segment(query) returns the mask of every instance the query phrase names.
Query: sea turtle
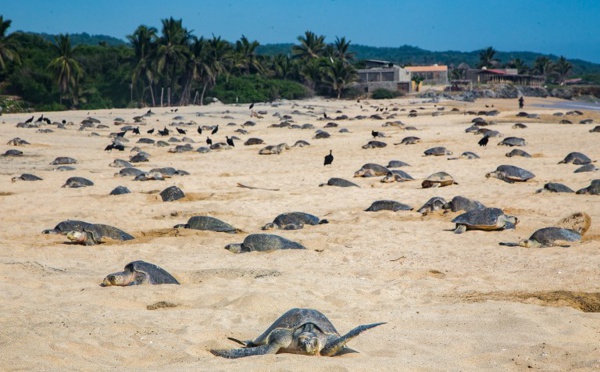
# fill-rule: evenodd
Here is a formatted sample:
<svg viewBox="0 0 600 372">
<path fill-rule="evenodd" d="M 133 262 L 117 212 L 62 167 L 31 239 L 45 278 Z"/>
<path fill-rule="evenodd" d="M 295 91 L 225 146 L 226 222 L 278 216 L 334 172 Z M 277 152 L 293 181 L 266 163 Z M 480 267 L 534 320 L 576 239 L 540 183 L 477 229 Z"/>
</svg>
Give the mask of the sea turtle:
<svg viewBox="0 0 600 372">
<path fill-rule="evenodd" d="M 402 210 L 413 210 L 413 208 L 405 204 L 396 201 L 390 200 L 380 200 L 372 203 L 370 207 L 364 211 L 375 212 L 385 210 L 389 210 L 394 212 Z"/>
<path fill-rule="evenodd" d="M 49 164 L 52 165 L 59 165 L 72 164 L 76 164 L 77 162 L 77 160 L 73 158 L 69 157 L 56 157 L 54 161 Z"/>
<path fill-rule="evenodd" d="M 329 179 L 327 183 L 324 183 L 319 185 L 320 187 L 325 186 L 349 187 L 359 187 L 358 185 L 354 183 L 341 178 L 338 178 L 334 177 Z"/>
<path fill-rule="evenodd" d="M 226 249 L 233 253 L 242 253 L 254 251 L 264 252 L 268 252 L 281 249 L 306 249 L 305 247 L 298 243 L 276 235 L 266 234 L 252 234 L 247 236 L 241 244 L 237 243 L 228 244 L 225 248 Z"/>
<path fill-rule="evenodd" d="M 407 166 L 411 166 L 409 164 L 399 160 L 390 160 L 388 163 L 387 168 L 398 168 Z"/>
<path fill-rule="evenodd" d="M 23 156 L 23 151 L 18 150 L 14 149 L 9 149 L 2 154 L 2 156 L 7 157 L 18 157 Z"/>
<path fill-rule="evenodd" d="M 592 130 L 591 128 L 589 131 L 591 133 L 596 132 L 600 132 L 600 125 L 595 126 Z"/>
<path fill-rule="evenodd" d="M 590 163 L 591 164 L 587 164 L 583 165 L 575 170 L 574 173 L 592 172 L 598 170 L 595 165 Z"/>
<path fill-rule="evenodd" d="M 75 244 L 90 245 L 100 244 L 101 242 L 102 236 L 99 236 L 95 230 L 91 228 L 89 229 L 83 228 L 82 231 L 69 231 L 66 235 L 69 240 Z"/>
<path fill-rule="evenodd" d="M 582 235 L 574 230 L 558 227 L 546 227 L 536 231 L 531 235 L 529 239 L 523 240 L 518 243 L 502 242 L 498 244 L 508 246 L 520 246 L 530 248 L 539 248 L 556 246 L 565 247 L 569 247 L 568 242 L 577 242 L 581 241 Z"/>
<path fill-rule="evenodd" d="M 310 225 L 327 224 L 328 220 L 324 219 L 322 220 L 315 216 L 307 213 L 301 212 L 290 212 L 288 213 L 284 213 L 279 215 L 271 222 L 262 227 L 262 230 L 267 230 L 276 228 L 280 229 L 289 230 L 295 230 L 302 229 L 304 225 Z"/>
<path fill-rule="evenodd" d="M 232 233 L 238 233 L 242 231 L 235 228 L 229 224 L 222 221 L 216 218 L 208 216 L 192 216 L 186 224 L 179 224 L 174 226 L 174 228 L 182 228 L 200 230 L 205 230 L 210 231 Z"/>
<path fill-rule="evenodd" d="M 259 138 L 253 138 L 255 137 L 247 139 L 244 143 L 245 146 L 249 146 L 254 145 L 264 144 L 264 140 L 263 140 Z"/>
<path fill-rule="evenodd" d="M 447 186 L 454 184 L 459 184 L 454 181 L 453 177 L 447 173 L 442 171 L 443 172 L 437 172 L 432 174 L 423 181 L 422 182 L 422 188 L 440 187 Z"/>
<path fill-rule="evenodd" d="M 382 178 L 380 182 L 385 183 L 399 182 L 403 182 L 413 180 L 412 176 L 411 176 L 407 173 L 401 170 L 390 170 L 384 178 Z"/>
<path fill-rule="evenodd" d="M 600 179 L 596 179 L 591 181 L 590 185 L 577 191 L 576 194 L 600 195 Z"/>
<path fill-rule="evenodd" d="M 414 136 L 407 136 L 402 139 L 400 143 L 396 143 L 395 145 L 400 145 L 398 144 L 406 145 L 410 145 L 419 143 L 422 140 L 418 137 Z"/>
<path fill-rule="evenodd" d="M 161 191 L 160 195 L 163 202 L 171 201 L 175 201 L 184 198 L 185 196 L 184 192 L 178 187 L 176 186 L 171 186 Z"/>
<path fill-rule="evenodd" d="M 130 176 L 137 177 L 141 175 L 147 173 L 137 168 L 131 167 L 126 167 L 128 168 L 123 168 L 117 173 L 115 173 L 115 176 L 125 177 Z"/>
<path fill-rule="evenodd" d="M 487 231 L 514 228 L 518 221 L 517 217 L 506 215 L 500 208 L 482 208 L 480 209 L 474 209 L 468 212 L 462 214 L 454 218 L 451 222 L 456 223 L 455 233 L 460 234 L 468 230 L 482 230 Z"/>
<path fill-rule="evenodd" d="M 421 215 L 426 215 L 437 210 L 441 210 L 447 203 L 445 199 L 441 197 L 436 196 L 431 198 L 422 206 L 417 210 L 417 212 L 423 214 Z"/>
<path fill-rule="evenodd" d="M 574 193 L 574 190 L 571 189 L 565 185 L 560 183 L 546 183 L 543 188 L 536 191 L 536 193 L 550 192 L 559 193 Z"/>
<path fill-rule="evenodd" d="M 389 169 L 381 165 L 373 163 L 365 163 L 359 170 L 354 173 L 354 177 L 364 177 L 385 176 L 390 172 Z"/>
<path fill-rule="evenodd" d="M 513 137 L 507 137 L 502 140 L 502 141 L 498 143 L 498 145 L 514 147 L 512 146 L 526 146 L 526 142 L 523 138 Z"/>
<path fill-rule="evenodd" d="M 387 144 L 381 141 L 370 140 L 367 144 L 366 144 L 361 147 L 364 149 L 383 148 L 387 146 Z"/>
<path fill-rule="evenodd" d="M 130 158 L 130 162 L 135 163 L 144 162 L 148 162 L 150 157 L 148 153 L 141 151 L 143 152 L 139 152 L 135 155 L 131 157 Z"/>
<path fill-rule="evenodd" d="M 116 159 L 111 163 L 108 165 L 111 167 L 122 168 L 126 168 L 133 167 L 133 165 L 129 162 L 122 159 Z"/>
<path fill-rule="evenodd" d="M 76 170 L 76 168 L 71 166 L 65 165 L 60 165 L 53 170 L 58 171 L 72 171 Z"/>
<path fill-rule="evenodd" d="M 589 157 L 582 153 L 578 152 L 571 152 L 562 160 L 557 164 L 566 164 L 571 163 L 575 165 L 583 165 L 592 163 L 592 161 Z"/>
<path fill-rule="evenodd" d="M 133 236 L 113 226 L 102 224 L 93 224 L 88 222 L 77 220 L 66 220 L 57 224 L 54 229 L 48 229 L 43 231 L 44 234 L 66 234 L 73 231 L 79 231 L 81 232 L 85 230 L 94 232 L 99 240 L 100 238 L 107 237 L 116 240 L 123 241 L 136 239 Z"/>
<path fill-rule="evenodd" d="M 458 195 L 453 197 L 451 201 L 447 203 L 443 206 L 443 209 L 453 211 L 451 212 L 463 211 L 468 212 L 475 209 L 481 209 L 486 208 L 481 202 L 474 200 Z"/>
<path fill-rule="evenodd" d="M 513 129 L 523 129 L 527 128 L 527 125 L 526 125 L 522 123 L 517 123 L 512 126 Z"/>
<path fill-rule="evenodd" d="M 453 155 L 452 151 L 448 150 L 444 147 L 434 147 L 426 150 L 424 153 L 425 156 L 438 156 Z"/>
<path fill-rule="evenodd" d="M 123 272 L 116 272 L 105 277 L 101 285 L 102 287 L 111 286 L 125 286 L 145 284 L 180 284 L 173 276 L 159 266 L 143 261 L 135 261 L 126 265 Z"/>
<path fill-rule="evenodd" d="M 89 186 L 93 186 L 94 184 L 93 182 L 85 178 L 81 177 L 71 177 L 67 179 L 65 183 L 62 187 L 77 188 L 85 187 Z"/>
<path fill-rule="evenodd" d="M 331 137 L 331 135 L 326 131 L 321 130 L 317 130 L 315 136 L 312 138 L 317 139 L 323 139 Z"/>
<path fill-rule="evenodd" d="M 515 166 L 509 165 L 499 165 L 495 171 L 487 173 L 486 176 L 488 178 L 492 177 L 497 178 L 504 181 L 508 183 L 520 182 L 524 182 L 535 177 L 535 175 L 527 170 Z"/>
<path fill-rule="evenodd" d="M 127 187 L 121 186 L 117 186 L 116 188 L 111 191 L 109 195 L 119 195 L 131 193 L 131 192 Z"/>
<path fill-rule="evenodd" d="M 29 181 L 36 181 L 43 180 L 43 179 L 35 175 L 27 173 L 24 173 L 17 177 L 18 176 L 16 176 L 11 179 L 13 183 L 14 182 L 18 180 Z"/>
<path fill-rule="evenodd" d="M 356 352 L 345 345 L 364 331 L 386 323 L 376 323 L 365 325 L 361 325 L 353 329 L 345 335 L 341 336 L 326 316 L 317 310 L 293 308 L 282 315 L 261 335 L 254 340 L 242 341 L 232 338 L 230 339 L 243 345 L 242 349 L 212 349 L 211 354 L 227 358 L 238 358 L 256 355 L 283 353 L 290 353 L 308 355 L 333 356 Z"/>
<path fill-rule="evenodd" d="M 16 137 L 11 140 L 7 142 L 7 145 L 20 146 L 27 145 L 31 144 L 29 142 L 18 137 Z"/>
<path fill-rule="evenodd" d="M 301 147 L 310 146 L 310 143 L 304 140 L 297 140 L 292 147 Z"/>
<path fill-rule="evenodd" d="M 463 152 L 460 156 L 460 158 L 470 160 L 474 159 L 478 159 L 480 158 L 476 153 L 469 151 L 465 151 L 467 152 Z"/>
<path fill-rule="evenodd" d="M 530 154 L 520 149 L 513 149 L 513 150 L 505 154 L 506 157 L 520 156 L 522 157 L 529 158 L 533 157 Z"/>
</svg>

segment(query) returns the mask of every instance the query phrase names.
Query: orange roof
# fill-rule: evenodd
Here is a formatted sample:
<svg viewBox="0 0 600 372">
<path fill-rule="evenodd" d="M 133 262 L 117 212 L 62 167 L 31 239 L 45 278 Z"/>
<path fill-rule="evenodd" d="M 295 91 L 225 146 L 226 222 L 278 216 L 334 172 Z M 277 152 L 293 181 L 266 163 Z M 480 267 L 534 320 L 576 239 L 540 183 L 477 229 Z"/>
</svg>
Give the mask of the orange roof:
<svg viewBox="0 0 600 372">
<path fill-rule="evenodd" d="M 421 72 L 442 71 L 447 71 L 447 66 L 443 65 L 441 66 L 405 66 L 404 68 L 409 71 L 412 72 Z"/>
</svg>

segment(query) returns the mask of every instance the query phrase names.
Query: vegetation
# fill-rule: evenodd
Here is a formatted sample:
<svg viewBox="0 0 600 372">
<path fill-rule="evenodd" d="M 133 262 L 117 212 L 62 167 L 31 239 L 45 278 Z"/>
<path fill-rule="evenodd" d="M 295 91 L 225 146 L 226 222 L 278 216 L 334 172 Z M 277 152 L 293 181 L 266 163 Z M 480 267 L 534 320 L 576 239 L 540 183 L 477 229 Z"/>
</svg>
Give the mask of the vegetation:
<svg viewBox="0 0 600 372">
<path fill-rule="evenodd" d="M 398 91 L 394 91 L 383 88 L 378 88 L 372 92 L 372 98 L 375 99 L 389 99 L 398 97 L 402 95 L 402 93 Z"/>
<path fill-rule="evenodd" d="M 5 110 L 23 110 L 29 108 L 52 110 L 71 108 L 87 109 L 121 107 L 163 106 L 204 104 L 205 97 L 214 97 L 224 102 L 248 103 L 286 98 L 295 99 L 317 94 L 339 99 L 356 97 L 359 92 L 351 86 L 358 78 L 357 69 L 363 67 L 366 59 L 388 60 L 401 65 L 447 64 L 452 78 L 464 78 L 468 65 L 492 68 L 516 68 L 521 74 L 542 74 L 550 84 L 563 84 L 572 77 L 580 77 L 590 82 L 600 83 L 600 65 L 587 62 L 526 52 L 502 53 L 491 47 L 470 53 L 454 52 L 431 52 L 407 45 L 396 48 L 377 48 L 351 44 L 345 37 L 338 37 L 331 43 L 327 43 L 324 36 L 308 31 L 297 37 L 297 44 L 283 44 L 263 45 L 242 35 L 238 41 L 228 42 L 214 35 L 210 38 L 198 37 L 185 27 L 181 19 L 162 19 L 160 29 L 139 25 L 124 41 L 106 36 L 82 34 L 72 35 L 53 35 L 18 32 L 7 34 L 12 22 L 0 15 L 0 90 Z M 390 96 L 390 91 L 375 91 L 374 97 Z"/>
</svg>

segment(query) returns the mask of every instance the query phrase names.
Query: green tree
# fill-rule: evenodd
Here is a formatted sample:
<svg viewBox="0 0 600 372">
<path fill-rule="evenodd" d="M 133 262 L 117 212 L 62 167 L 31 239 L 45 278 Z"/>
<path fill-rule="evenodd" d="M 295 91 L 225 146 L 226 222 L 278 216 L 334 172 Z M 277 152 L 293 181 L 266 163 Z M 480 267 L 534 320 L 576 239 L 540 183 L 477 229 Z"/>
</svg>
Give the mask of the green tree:
<svg viewBox="0 0 600 372">
<path fill-rule="evenodd" d="M 175 86 L 178 67 L 179 69 L 186 63 L 189 53 L 189 48 L 188 43 L 192 33 L 182 26 L 182 19 L 176 20 L 171 17 L 162 21 L 162 26 L 161 35 L 158 40 L 158 46 L 156 52 L 156 63 L 157 71 L 164 76 L 167 89 L 167 106 L 171 106 L 171 98 L 173 94 L 178 87 Z M 161 96 L 161 106 L 162 104 L 162 94 Z"/>
<path fill-rule="evenodd" d="M 4 70 L 6 67 L 6 61 L 13 61 L 20 64 L 20 58 L 18 50 L 18 44 L 10 35 L 6 35 L 6 31 L 10 26 L 12 22 L 11 20 L 4 20 L 3 16 L 0 15 L 0 70 Z"/>
<path fill-rule="evenodd" d="M 354 67 L 346 63 L 341 59 L 334 59 L 336 60 L 329 61 L 324 68 L 323 81 L 333 91 L 336 93 L 338 99 L 340 100 L 343 90 L 353 82 L 358 79 L 358 73 Z"/>
<path fill-rule="evenodd" d="M 143 102 L 143 96 L 147 88 L 151 96 L 152 106 L 156 106 L 154 90 L 154 84 L 156 80 L 156 67 L 153 63 L 153 59 L 156 52 L 157 29 L 153 27 L 149 27 L 142 25 L 136 29 L 132 35 L 128 35 L 127 38 L 134 50 L 133 65 L 133 69 L 131 75 L 131 83 L 135 86 L 141 83 L 142 89 L 142 95 L 141 99 Z M 146 81 L 149 85 L 146 87 Z"/>
<path fill-rule="evenodd" d="M 493 68 L 498 66 L 499 64 L 499 60 L 495 58 L 496 51 L 495 51 L 493 47 L 488 47 L 488 48 L 481 50 L 479 54 L 479 59 L 478 68 L 482 68 L 484 67 L 489 68 Z"/>
<path fill-rule="evenodd" d="M 355 57 L 355 53 L 349 51 L 350 47 L 350 41 L 346 41 L 345 37 L 339 38 L 337 36 L 335 42 L 333 43 L 334 49 L 334 56 L 340 59 L 345 62 L 353 61 Z"/>
<path fill-rule="evenodd" d="M 507 67 L 515 69 L 517 69 L 518 74 L 525 74 L 529 73 L 530 69 L 527 65 L 522 59 L 518 58 L 514 58 L 507 63 Z"/>
<path fill-rule="evenodd" d="M 565 57 L 563 56 L 562 55 L 554 65 L 554 67 L 553 71 L 557 78 L 558 82 L 560 85 L 564 85 L 565 80 L 569 76 L 571 72 L 573 67 L 571 63 L 567 61 Z"/>
<path fill-rule="evenodd" d="M 76 94 L 79 82 L 83 76 L 83 70 L 80 63 L 76 60 L 74 56 L 80 46 L 73 47 L 68 34 L 59 34 L 55 39 L 55 50 L 59 55 L 52 60 L 48 66 L 54 73 L 55 80 L 58 85 L 60 96 L 59 100 L 61 104 L 63 96 L 69 97 L 72 104 L 76 104 Z"/>
<path fill-rule="evenodd" d="M 549 57 L 545 56 L 538 56 L 534 62 L 534 66 L 533 70 L 538 74 L 544 76 L 546 79 L 552 71 L 553 67 L 552 61 L 551 61 Z"/>
<path fill-rule="evenodd" d="M 294 58 L 298 58 L 304 60 L 311 59 L 315 59 L 323 56 L 326 48 L 325 41 L 324 43 L 325 36 L 318 36 L 310 31 L 306 31 L 304 37 L 300 36 L 296 39 L 300 42 L 300 45 L 292 45 L 292 51 Z"/>
<path fill-rule="evenodd" d="M 236 41 L 235 47 L 233 54 L 237 62 L 236 67 L 241 70 L 243 75 L 249 75 L 251 71 L 261 74 L 263 71 L 263 67 L 257 55 L 256 50 L 260 45 L 258 41 L 254 41 L 250 42 L 243 34 L 240 40 Z"/>
</svg>

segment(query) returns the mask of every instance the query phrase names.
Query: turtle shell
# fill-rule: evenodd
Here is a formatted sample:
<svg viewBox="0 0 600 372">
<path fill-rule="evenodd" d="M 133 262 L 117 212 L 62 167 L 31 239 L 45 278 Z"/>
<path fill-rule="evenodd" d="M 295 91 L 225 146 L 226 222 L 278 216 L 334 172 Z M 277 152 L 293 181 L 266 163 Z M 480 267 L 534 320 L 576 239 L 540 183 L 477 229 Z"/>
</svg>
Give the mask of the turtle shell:
<svg viewBox="0 0 600 372">
<path fill-rule="evenodd" d="M 354 177 L 362 177 L 367 174 L 369 174 L 369 176 L 384 176 L 388 174 L 389 170 L 389 169 L 381 165 L 373 163 L 365 163 L 359 170 L 355 172 Z"/>
<path fill-rule="evenodd" d="M 330 186 L 347 187 L 359 187 L 358 185 L 352 182 L 340 178 L 332 177 L 334 178 L 330 178 L 326 184 L 326 185 Z"/>
<path fill-rule="evenodd" d="M 578 152 L 571 152 L 561 161 L 557 164 L 566 164 L 571 163 L 577 165 L 584 165 L 592 163 L 592 161 L 589 157 L 582 153 Z"/>
<path fill-rule="evenodd" d="M 284 213 L 279 215 L 274 219 L 273 224 L 277 225 L 280 228 L 290 224 L 295 225 L 303 224 L 308 225 L 315 225 L 319 224 L 320 220 L 317 216 L 302 212 L 292 212 L 288 213 Z"/>
<path fill-rule="evenodd" d="M 506 176 L 507 179 L 514 181 L 526 181 L 535 177 L 534 174 L 522 168 L 510 165 L 499 165 L 496 170 L 498 172 L 503 172 Z"/>
<path fill-rule="evenodd" d="M 547 183 L 544 185 L 544 189 L 548 191 L 553 192 L 562 193 L 560 192 L 569 193 L 574 193 L 574 190 L 571 189 L 565 185 L 560 183 Z"/>
<path fill-rule="evenodd" d="M 499 217 L 504 215 L 504 212 L 498 208 L 484 208 L 480 209 L 474 209 L 468 212 L 462 214 L 454 218 L 451 222 L 455 223 L 458 225 L 464 225 L 468 228 L 483 230 L 493 230 L 498 229 L 497 223 Z"/>
<path fill-rule="evenodd" d="M 572 242 L 576 242 L 581 241 L 582 236 L 577 232 L 573 230 L 564 228 L 556 227 L 547 227 L 538 230 L 533 233 L 529 239 L 529 240 L 536 241 L 543 246 L 552 246 L 557 244 L 562 241 Z"/>
<path fill-rule="evenodd" d="M 276 250 L 283 249 L 305 249 L 305 247 L 300 244 L 279 236 L 270 234 L 252 234 L 247 236 L 244 240 L 242 244 L 242 251 L 259 251 L 263 252 Z"/>
<path fill-rule="evenodd" d="M 431 175 L 425 179 L 422 183 L 422 188 L 427 188 L 437 186 L 441 187 L 451 185 L 456 183 L 451 175 L 447 173 L 442 171 L 443 172 L 437 172 Z"/>
<path fill-rule="evenodd" d="M 199 230 L 205 230 L 219 232 L 236 233 L 240 231 L 229 224 L 222 221 L 216 218 L 208 216 L 192 216 L 184 226 L 185 228 Z M 175 226 L 178 227 L 179 225 Z"/>
<path fill-rule="evenodd" d="M 294 308 L 289 310 L 278 318 L 267 330 L 252 342 L 253 345 L 260 345 L 266 343 L 269 335 L 276 329 L 296 330 L 306 324 L 310 323 L 317 327 L 322 333 L 339 337 L 339 333 L 325 315 L 318 311 L 313 309 L 306 309 Z"/>
<path fill-rule="evenodd" d="M 522 138 L 514 137 L 506 137 L 497 145 L 512 146 L 524 146 L 526 145 L 526 141 Z"/>
<path fill-rule="evenodd" d="M 412 210 L 413 208 L 405 204 L 396 201 L 390 200 L 380 200 L 372 203 L 370 207 L 365 210 L 366 211 L 374 212 L 378 211 L 387 210 L 393 211 L 395 212 L 401 210 Z"/>
<path fill-rule="evenodd" d="M 428 149 L 423 153 L 427 156 L 437 156 L 452 155 L 452 152 L 448 150 L 444 147 L 435 147 L 433 148 Z"/>
<path fill-rule="evenodd" d="M 402 161 L 396 160 L 392 160 L 388 162 L 387 168 L 397 168 L 406 166 L 410 166 L 410 165 Z"/>
</svg>

